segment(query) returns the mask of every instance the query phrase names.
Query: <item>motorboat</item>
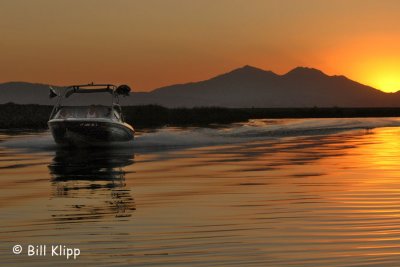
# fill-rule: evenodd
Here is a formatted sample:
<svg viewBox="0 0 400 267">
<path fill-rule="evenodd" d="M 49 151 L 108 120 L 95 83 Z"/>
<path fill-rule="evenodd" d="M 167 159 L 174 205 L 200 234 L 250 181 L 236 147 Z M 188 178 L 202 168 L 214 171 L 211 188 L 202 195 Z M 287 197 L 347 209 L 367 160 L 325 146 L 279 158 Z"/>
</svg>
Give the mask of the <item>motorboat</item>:
<svg viewBox="0 0 400 267">
<path fill-rule="evenodd" d="M 133 140 L 135 132 L 133 127 L 124 121 L 124 118 L 120 104 L 120 96 L 128 96 L 131 90 L 129 86 L 125 85 L 116 86 L 111 84 L 92 84 L 74 85 L 57 89 L 50 87 L 50 98 L 57 97 L 58 100 L 51 113 L 48 124 L 56 144 L 78 146 L 107 145 L 116 142 L 125 142 Z"/>
</svg>

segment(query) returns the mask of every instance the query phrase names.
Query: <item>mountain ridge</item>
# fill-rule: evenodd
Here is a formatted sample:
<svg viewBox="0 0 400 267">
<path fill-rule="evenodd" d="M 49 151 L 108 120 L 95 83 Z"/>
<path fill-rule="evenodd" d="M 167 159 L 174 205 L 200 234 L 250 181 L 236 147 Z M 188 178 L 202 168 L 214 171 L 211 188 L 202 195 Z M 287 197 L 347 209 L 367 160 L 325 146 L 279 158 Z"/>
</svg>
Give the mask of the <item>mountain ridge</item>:
<svg viewBox="0 0 400 267">
<path fill-rule="evenodd" d="M 168 107 L 191 107 L 210 106 L 233 107 L 330 107 L 334 106 L 343 107 L 391 107 L 400 106 L 400 93 L 386 93 L 352 80 L 342 75 L 328 75 L 318 69 L 302 66 L 294 68 L 286 73 L 281 75 L 249 65 L 245 65 L 205 80 L 165 86 L 157 88 L 149 92 L 133 92 L 131 97 L 124 99 L 123 103 L 130 105 L 158 104 Z M 0 103 L 11 102 L 25 104 L 29 103 L 38 104 L 54 104 L 47 98 L 49 85 L 23 82 L 9 82 L 0 84 Z"/>
</svg>

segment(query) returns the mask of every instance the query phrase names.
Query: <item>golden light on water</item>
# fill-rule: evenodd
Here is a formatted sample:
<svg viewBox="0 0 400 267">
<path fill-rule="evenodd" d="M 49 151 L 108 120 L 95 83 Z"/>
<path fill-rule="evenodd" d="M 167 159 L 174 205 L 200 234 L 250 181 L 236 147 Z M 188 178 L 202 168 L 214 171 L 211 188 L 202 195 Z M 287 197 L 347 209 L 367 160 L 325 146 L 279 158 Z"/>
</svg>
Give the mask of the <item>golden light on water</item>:
<svg viewBox="0 0 400 267">
<path fill-rule="evenodd" d="M 214 261 L 226 266 L 239 260 L 243 265 L 268 266 L 289 266 L 295 263 L 302 266 L 364 266 L 369 263 L 384 267 L 398 266 L 400 237 L 400 186 L 399 179 L 400 127 L 379 127 L 399 124 L 398 118 L 366 118 L 342 119 L 256 120 L 241 126 L 236 125 L 217 130 L 188 129 L 163 129 L 163 134 L 141 133 L 148 143 L 153 140 L 175 147 L 156 150 L 151 146 L 141 145 L 142 153 L 136 153 L 132 148 L 113 151 L 56 149 L 38 153 L 34 148 L 49 147 L 51 140 L 47 133 L 1 136 L 0 171 L 0 203 L 2 238 L 6 240 L 27 240 L 35 244 L 55 243 L 61 240 L 67 244 L 79 244 L 81 251 L 106 251 L 87 255 L 89 261 L 93 259 L 109 265 L 122 265 L 128 263 L 148 265 L 167 261 L 173 263 L 191 262 L 207 266 Z M 0 262 L 11 262 L 10 266 L 20 266 L 27 259 L 1 253 Z M 179 146 L 181 135 L 196 141 L 193 146 Z M 39 257 L 36 262 L 52 263 L 54 257 Z M 354 131 L 336 131 L 345 125 Z M 235 134 L 235 140 L 223 141 L 225 137 Z M 377 128 L 353 130 L 362 125 Z M 212 132 L 213 144 L 209 139 Z"/>
</svg>

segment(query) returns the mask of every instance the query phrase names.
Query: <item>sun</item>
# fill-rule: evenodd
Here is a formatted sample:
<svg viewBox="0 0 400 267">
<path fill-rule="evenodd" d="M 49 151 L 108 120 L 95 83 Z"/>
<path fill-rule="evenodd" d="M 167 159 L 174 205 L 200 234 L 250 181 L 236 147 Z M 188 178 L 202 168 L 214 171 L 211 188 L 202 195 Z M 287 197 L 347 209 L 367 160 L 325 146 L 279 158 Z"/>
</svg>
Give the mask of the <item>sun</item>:
<svg viewBox="0 0 400 267">
<path fill-rule="evenodd" d="M 400 91 L 400 51 L 397 46 L 400 42 L 400 36 L 396 36 L 384 34 L 369 34 L 364 36 L 363 35 L 351 37 L 340 44 L 327 50 L 321 50 L 321 54 L 328 67 L 328 72 L 335 73 L 341 73 L 353 80 L 387 93 L 391 93 Z"/>
<path fill-rule="evenodd" d="M 360 69 L 359 74 L 361 82 L 368 85 L 380 90 L 384 92 L 391 93 L 395 92 L 400 91 L 400 61 L 394 59 L 394 57 L 391 58 L 387 57 L 381 57 L 376 59 L 370 60 L 365 60 L 364 63 Z"/>
<path fill-rule="evenodd" d="M 370 85 L 375 88 L 385 92 L 390 93 L 400 91 L 400 70 L 399 72 L 393 71 L 386 71 L 382 72 L 377 72 L 376 74 L 372 74 L 370 78 L 368 79 L 370 80 L 369 85 Z"/>
</svg>

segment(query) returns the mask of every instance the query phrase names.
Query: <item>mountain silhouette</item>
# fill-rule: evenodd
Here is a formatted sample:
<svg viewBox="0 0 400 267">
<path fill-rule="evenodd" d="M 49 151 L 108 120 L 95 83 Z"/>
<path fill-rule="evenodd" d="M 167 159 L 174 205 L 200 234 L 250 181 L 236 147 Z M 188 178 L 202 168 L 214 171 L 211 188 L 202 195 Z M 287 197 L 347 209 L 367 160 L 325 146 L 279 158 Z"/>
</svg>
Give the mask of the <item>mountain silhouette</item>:
<svg viewBox="0 0 400 267">
<path fill-rule="evenodd" d="M 0 84 L 0 104 L 11 102 L 22 104 L 54 104 L 54 101 L 50 101 L 49 97 L 49 85 L 43 84 L 32 83 L 24 82 L 9 82 Z"/>
<path fill-rule="evenodd" d="M 123 104 L 132 105 L 159 104 L 168 107 L 192 107 L 209 106 L 232 107 L 332 107 L 393 107 L 400 106 L 400 93 L 385 93 L 376 89 L 351 80 L 343 76 L 330 76 L 317 69 L 304 67 L 298 67 L 283 75 L 278 75 L 273 72 L 246 65 L 242 67 L 207 80 L 173 85 L 159 88 L 149 92 L 138 92 L 123 100 Z M 21 103 L 49 104 L 55 102 L 48 99 L 48 85 L 12 82 L 0 84 L 0 103 L 12 102 Z"/>
</svg>

